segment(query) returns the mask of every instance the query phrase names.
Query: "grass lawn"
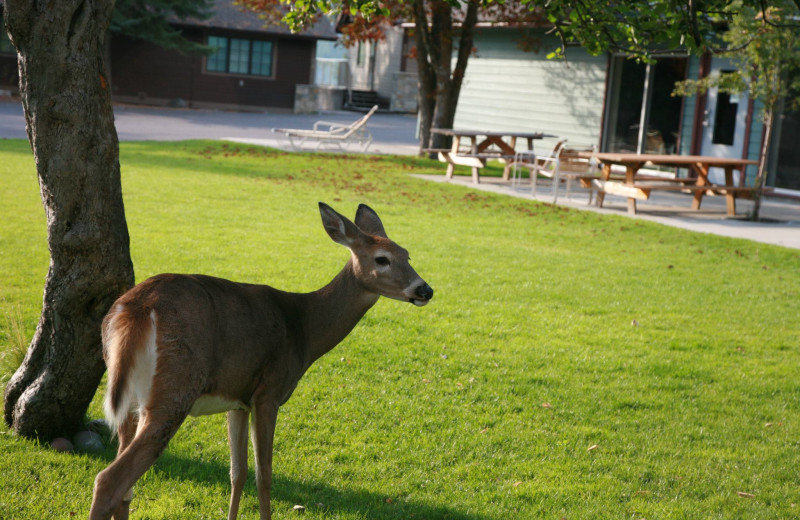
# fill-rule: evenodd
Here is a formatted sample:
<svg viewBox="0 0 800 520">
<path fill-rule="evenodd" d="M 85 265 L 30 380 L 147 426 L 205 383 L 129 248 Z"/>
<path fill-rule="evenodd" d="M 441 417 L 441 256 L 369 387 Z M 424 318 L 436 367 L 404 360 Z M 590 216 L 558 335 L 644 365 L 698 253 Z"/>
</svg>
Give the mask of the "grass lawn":
<svg viewBox="0 0 800 520">
<path fill-rule="evenodd" d="M 293 505 L 305 505 L 307 519 L 551 519 L 628 518 L 749 519 L 798 518 L 800 510 L 800 251 L 690 232 L 622 217 L 599 215 L 414 179 L 408 173 L 444 173 L 439 162 L 404 158 L 289 153 L 215 142 L 122 143 L 123 187 L 137 281 L 161 272 L 199 272 L 305 292 L 321 287 L 343 267 L 348 253 L 326 236 L 315 204 L 321 199 L 352 218 L 360 201 L 379 212 L 390 236 L 411 251 L 412 264 L 437 292 L 432 304 L 424 308 L 382 299 L 339 347 L 313 365 L 280 413 L 275 447 L 274 518 L 297 518 Z M 29 340 L 37 322 L 48 261 L 44 215 L 28 143 L 0 140 L 0 349 L 11 350 L 19 330 Z M 226 515 L 229 489 L 224 415 L 188 419 L 156 465 L 138 482 L 133 505 L 133 519 L 218 519 Z M 0 519 L 87 517 L 94 478 L 114 456 L 113 446 L 100 456 L 64 455 L 16 436 L 1 425 L 0 438 Z M 252 470 L 239 517 L 258 517 Z M 99 392 L 87 418 L 102 417 Z"/>
</svg>

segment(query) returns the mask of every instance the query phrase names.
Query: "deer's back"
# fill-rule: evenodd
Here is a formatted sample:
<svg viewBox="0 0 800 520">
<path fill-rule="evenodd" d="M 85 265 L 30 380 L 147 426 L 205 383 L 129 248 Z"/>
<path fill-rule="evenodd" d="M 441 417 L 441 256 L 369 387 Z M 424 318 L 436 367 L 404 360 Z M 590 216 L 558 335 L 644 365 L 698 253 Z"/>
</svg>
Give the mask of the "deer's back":
<svg viewBox="0 0 800 520">
<path fill-rule="evenodd" d="M 112 309 L 136 309 L 136 314 L 154 316 L 159 370 L 168 369 L 181 379 L 193 380 L 201 394 L 248 402 L 258 385 L 267 384 L 277 392 L 290 392 L 300 374 L 294 376 L 302 362 L 301 349 L 296 340 L 299 334 L 286 294 L 267 286 L 240 283 L 203 275 L 162 274 L 142 282 L 120 298 Z"/>
</svg>

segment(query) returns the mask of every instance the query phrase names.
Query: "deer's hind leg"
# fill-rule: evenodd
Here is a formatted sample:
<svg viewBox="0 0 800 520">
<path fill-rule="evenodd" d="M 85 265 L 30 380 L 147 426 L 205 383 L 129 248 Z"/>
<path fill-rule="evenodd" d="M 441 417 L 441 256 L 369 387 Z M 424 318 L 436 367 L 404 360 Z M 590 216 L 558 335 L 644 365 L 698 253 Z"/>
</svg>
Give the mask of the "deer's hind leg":
<svg viewBox="0 0 800 520">
<path fill-rule="evenodd" d="M 188 414 L 188 410 L 174 412 L 165 417 L 154 417 L 146 412 L 141 415 L 133 438 L 106 469 L 99 473 L 95 481 L 94 497 L 89 520 L 105 520 L 114 515 L 115 520 L 124 520 L 128 513 L 129 498 L 134 484 L 156 461 Z"/>
<path fill-rule="evenodd" d="M 196 388 L 186 391 L 185 382 L 170 378 L 158 377 L 166 367 L 159 362 L 158 369 L 153 381 L 147 405 L 139 410 L 138 425 L 129 420 L 123 422 L 120 429 L 120 450 L 118 456 L 106 469 L 99 473 L 95 481 L 94 497 L 89 520 L 106 520 L 119 511 L 120 516 L 114 516 L 115 520 L 125 520 L 128 508 L 124 502 L 131 497 L 131 491 L 134 484 L 156 461 L 187 416 L 199 392 Z"/>
<path fill-rule="evenodd" d="M 138 414 L 130 412 L 122 424 L 120 424 L 117 432 L 119 442 L 117 459 L 130 444 L 135 436 L 138 425 Z M 131 486 L 112 515 L 115 520 L 127 520 L 129 516 L 130 503 L 133 497 L 133 489 Z"/>
</svg>

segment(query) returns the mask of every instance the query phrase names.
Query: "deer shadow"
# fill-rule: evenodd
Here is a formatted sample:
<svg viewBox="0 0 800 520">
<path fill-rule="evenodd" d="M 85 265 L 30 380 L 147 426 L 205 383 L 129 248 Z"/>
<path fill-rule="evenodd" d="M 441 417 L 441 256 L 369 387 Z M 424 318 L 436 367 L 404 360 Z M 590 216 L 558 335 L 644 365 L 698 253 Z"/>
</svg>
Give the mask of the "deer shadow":
<svg viewBox="0 0 800 520">
<path fill-rule="evenodd" d="M 279 471 L 273 473 L 272 494 L 274 511 L 275 501 L 280 501 L 303 505 L 310 508 L 316 507 L 329 512 L 344 514 L 358 514 L 368 519 L 407 518 L 462 520 L 483 520 L 485 517 L 460 511 L 450 505 L 441 505 L 390 498 L 382 494 L 351 488 L 345 489 L 317 481 L 302 481 L 284 476 Z M 176 479 L 201 484 L 216 484 L 226 488 L 230 487 L 228 466 L 219 462 L 186 457 L 166 451 L 153 466 L 152 470 Z M 248 479 L 243 494 L 252 497 L 257 496 L 254 471 L 251 467 L 248 472 Z M 111 460 L 106 453 L 97 457 Z M 227 510 L 227 500 L 219 505 Z M 246 511 L 242 510 L 240 516 Z"/>
</svg>

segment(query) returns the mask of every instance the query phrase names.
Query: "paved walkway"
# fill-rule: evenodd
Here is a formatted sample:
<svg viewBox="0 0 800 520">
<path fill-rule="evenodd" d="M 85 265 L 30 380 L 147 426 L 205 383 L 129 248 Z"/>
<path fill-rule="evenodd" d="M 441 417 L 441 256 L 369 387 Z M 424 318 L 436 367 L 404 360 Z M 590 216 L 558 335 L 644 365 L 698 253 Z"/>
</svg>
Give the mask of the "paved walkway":
<svg viewBox="0 0 800 520">
<path fill-rule="evenodd" d="M 287 149 L 289 143 L 282 135 L 272 132 L 271 128 L 310 128 L 320 119 L 349 124 L 359 116 L 355 113 L 341 111 L 309 115 L 147 107 L 120 105 L 115 107 L 115 123 L 121 141 L 142 140 L 222 139 Z M 704 197 L 702 212 L 690 211 L 691 195 L 655 192 L 651 200 L 639 203 L 640 212 L 634 217 L 701 232 L 747 239 L 800 249 L 800 203 L 767 198 L 762 207 L 762 216 L 777 221 L 756 223 L 725 217 L 724 197 Z M 374 138 L 368 153 L 411 155 L 417 154 L 416 118 L 410 115 L 376 113 L 367 124 Z M 26 138 L 25 123 L 19 100 L 0 100 L 0 138 Z M 580 209 L 627 216 L 625 199 L 607 195 L 603 209 L 587 205 L 588 193 L 577 188 L 570 200 L 560 195 L 559 203 Z M 473 185 L 469 176 L 457 176 L 452 182 L 465 185 L 472 189 L 480 189 L 517 197 L 531 198 L 528 181 L 515 189 L 498 179 L 484 178 L 480 185 Z M 545 202 L 552 202 L 552 193 L 548 191 L 548 183 L 541 182 L 536 199 Z M 744 216 L 752 206 L 750 201 L 738 201 L 737 211 Z M 423 177 L 432 181 L 444 182 L 444 164 L 441 175 Z"/>
<path fill-rule="evenodd" d="M 744 219 L 752 209 L 753 201 L 737 199 L 737 218 L 726 218 L 726 199 L 721 196 L 704 196 L 701 211 L 691 211 L 692 194 L 653 192 L 649 201 L 637 201 L 638 213 L 634 216 L 627 214 L 627 198 L 606 195 L 603 209 L 589 204 L 589 191 L 573 187 L 570 199 L 565 196 L 565 189 L 562 185 L 559 192 L 558 204 L 572 208 L 656 222 L 697 232 L 745 239 L 792 248 L 800 249 L 800 202 L 777 199 L 764 199 L 760 213 L 764 222 L 752 222 Z M 482 177 L 479 185 L 472 184 L 471 175 L 454 175 L 452 183 L 479 190 L 528 199 L 532 199 L 529 180 L 525 180 L 515 187 L 503 179 Z M 535 200 L 552 204 L 553 196 L 550 182 L 538 181 Z M 417 177 L 436 182 L 448 182 L 443 175 L 421 175 Z"/>
</svg>

